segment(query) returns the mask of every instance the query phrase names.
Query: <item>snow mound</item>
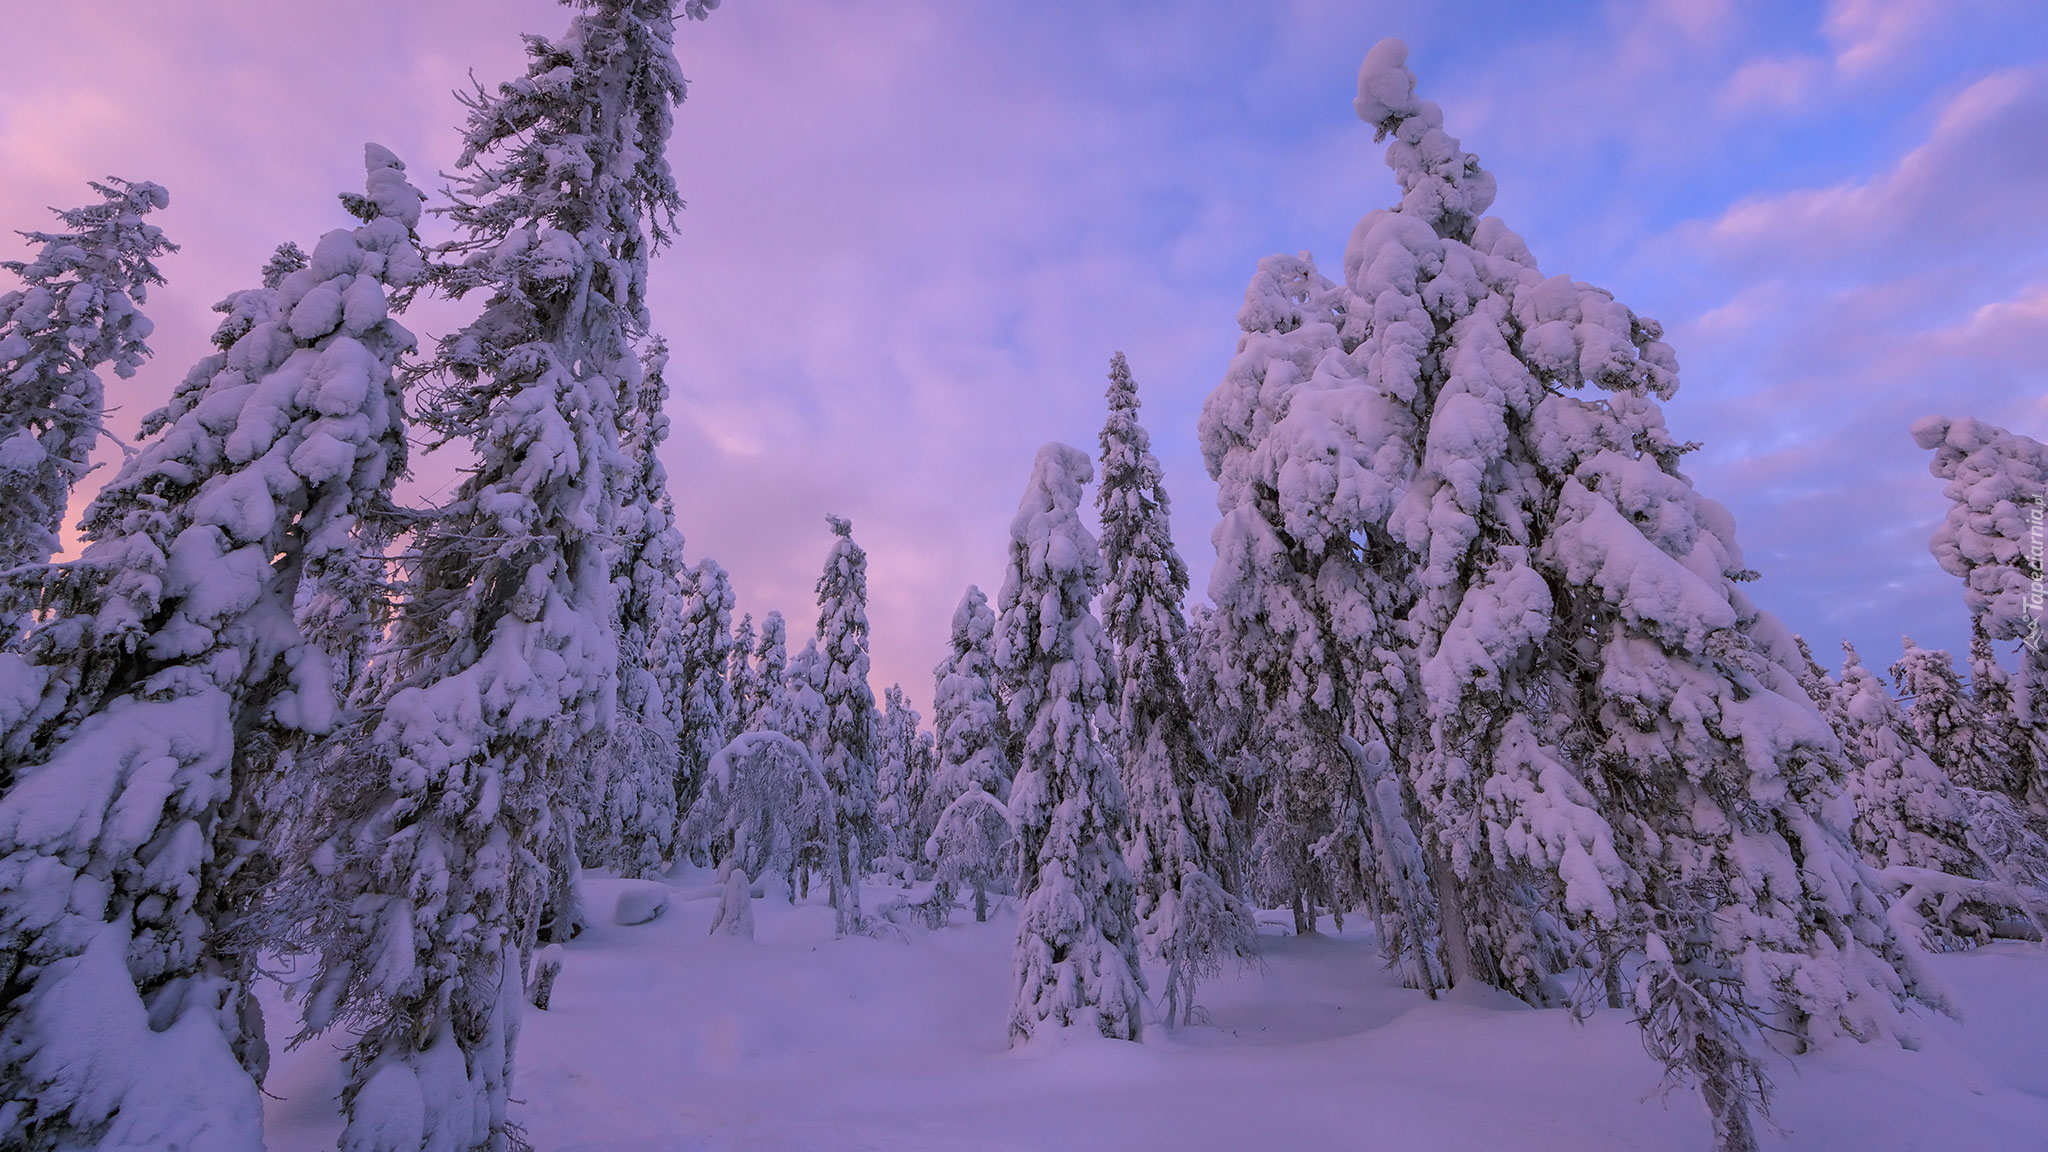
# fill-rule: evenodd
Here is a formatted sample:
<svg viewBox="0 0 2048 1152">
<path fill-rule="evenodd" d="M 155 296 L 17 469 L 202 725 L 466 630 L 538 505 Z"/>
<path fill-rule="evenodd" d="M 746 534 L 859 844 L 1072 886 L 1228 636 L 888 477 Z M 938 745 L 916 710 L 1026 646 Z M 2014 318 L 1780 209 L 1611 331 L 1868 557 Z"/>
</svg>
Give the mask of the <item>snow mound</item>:
<svg viewBox="0 0 2048 1152">
<path fill-rule="evenodd" d="M 614 923 L 623 926 L 634 926 L 648 923 L 658 918 L 668 909 L 670 893 L 666 885 L 652 881 L 637 881 L 626 883 L 617 897 L 613 917 Z"/>
</svg>

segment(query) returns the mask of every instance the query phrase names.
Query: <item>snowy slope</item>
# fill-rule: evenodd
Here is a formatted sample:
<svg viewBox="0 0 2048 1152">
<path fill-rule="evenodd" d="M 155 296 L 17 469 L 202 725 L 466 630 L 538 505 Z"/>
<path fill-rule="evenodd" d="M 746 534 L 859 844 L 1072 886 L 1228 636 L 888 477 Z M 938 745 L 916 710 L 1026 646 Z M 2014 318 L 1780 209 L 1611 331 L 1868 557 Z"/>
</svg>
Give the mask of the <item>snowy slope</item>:
<svg viewBox="0 0 2048 1152">
<path fill-rule="evenodd" d="M 708 871 L 679 877 L 667 915 L 641 927 L 613 925 L 608 912 L 629 883 L 590 875 L 585 882 L 598 923 L 571 945 L 550 1011 L 527 1013 L 521 1033 L 513 1114 L 539 1152 L 647 1152 L 853 1150 L 1000 1152 L 1159 1149 L 1427 1149 L 1431 1152 L 1707 1150 L 1710 1125 L 1693 1092 L 1657 1097 L 1659 1072 L 1623 1013 L 1603 1012 L 1584 1025 L 1491 993 L 1433 1003 L 1389 980 L 1361 922 L 1318 937 L 1263 936 L 1264 969 L 1221 978 L 1203 991 L 1212 1024 L 1169 1031 L 1152 1024 L 1142 1045 L 1089 1038 L 1006 1050 L 1014 913 L 1008 902 L 982 926 L 961 915 L 943 932 L 835 940 L 820 886 L 811 903 L 791 909 L 779 896 L 756 901 L 756 941 L 706 936 L 717 895 Z M 1934 960 L 1965 1006 L 1966 1022 L 1926 1019 L 1921 1051 L 1852 1046 L 1771 1064 L 1783 1135 L 1764 1134 L 1765 1149 L 2017 1152 L 2048 1147 L 2048 956 L 2031 946 L 2004 945 Z M 333 1095 L 344 1081 L 332 1039 L 280 1055 L 267 1087 L 272 1152 L 326 1152 L 340 1127 Z M 288 1033 L 275 987 L 266 998 L 273 1036 Z M 862 905 L 874 911 L 900 892 L 870 886 Z"/>
</svg>

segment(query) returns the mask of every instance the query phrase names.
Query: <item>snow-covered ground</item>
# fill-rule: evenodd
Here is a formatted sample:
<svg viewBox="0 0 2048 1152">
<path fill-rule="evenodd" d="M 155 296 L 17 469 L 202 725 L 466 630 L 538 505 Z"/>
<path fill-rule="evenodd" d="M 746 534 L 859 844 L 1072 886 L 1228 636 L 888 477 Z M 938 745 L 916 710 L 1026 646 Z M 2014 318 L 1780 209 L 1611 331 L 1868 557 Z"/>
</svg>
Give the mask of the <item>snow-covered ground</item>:
<svg viewBox="0 0 2048 1152">
<path fill-rule="evenodd" d="M 1492 995 L 1432 1002 L 1390 980 L 1361 921 L 1314 937 L 1263 936 L 1264 965 L 1205 988 L 1210 1025 L 1169 1030 L 1152 1024 L 1142 1045 L 1081 1038 L 1011 1052 L 1005 1044 L 1014 913 L 1006 903 L 982 926 L 960 913 L 945 931 L 835 941 L 822 893 L 794 909 L 778 897 L 756 901 L 756 941 L 707 936 L 717 894 L 706 871 L 678 877 L 667 914 L 639 927 L 612 924 L 614 902 L 633 882 L 586 876 L 594 926 L 570 945 L 550 1011 L 526 1013 L 519 1045 L 514 1114 L 539 1152 L 696 1152 L 700 1150 L 997 1150 L 1364 1149 L 1494 1152 L 1708 1149 L 1710 1127 L 1694 1092 L 1658 1097 L 1659 1072 L 1623 1013 L 1603 1012 L 1584 1024 Z M 1848 1045 L 1771 1064 L 1781 1134 L 1764 1136 L 1765 1149 L 2014 1152 L 2048 1148 L 2048 951 L 2002 945 L 1934 960 L 1965 1006 L 1962 1023 L 1929 1015 L 1919 1051 Z M 335 1096 L 343 1081 L 335 1043 L 323 1039 L 278 1057 L 267 1085 L 272 1152 L 326 1152 L 340 1127 Z M 273 1036 L 285 1035 L 295 1016 L 266 988 Z M 897 893 L 879 885 L 863 893 L 871 911 Z"/>
</svg>

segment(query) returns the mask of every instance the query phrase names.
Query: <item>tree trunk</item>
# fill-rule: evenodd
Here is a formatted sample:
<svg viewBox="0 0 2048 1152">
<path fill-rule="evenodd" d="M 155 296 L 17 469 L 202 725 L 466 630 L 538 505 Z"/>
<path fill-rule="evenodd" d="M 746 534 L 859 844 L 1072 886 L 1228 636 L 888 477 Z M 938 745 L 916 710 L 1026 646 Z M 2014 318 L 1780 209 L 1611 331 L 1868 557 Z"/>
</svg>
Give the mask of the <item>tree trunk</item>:
<svg viewBox="0 0 2048 1152">
<path fill-rule="evenodd" d="M 1462 899 L 1461 886 L 1452 868 L 1434 851 L 1426 850 L 1429 877 L 1436 896 L 1447 986 L 1454 987 L 1476 975 Z"/>
</svg>

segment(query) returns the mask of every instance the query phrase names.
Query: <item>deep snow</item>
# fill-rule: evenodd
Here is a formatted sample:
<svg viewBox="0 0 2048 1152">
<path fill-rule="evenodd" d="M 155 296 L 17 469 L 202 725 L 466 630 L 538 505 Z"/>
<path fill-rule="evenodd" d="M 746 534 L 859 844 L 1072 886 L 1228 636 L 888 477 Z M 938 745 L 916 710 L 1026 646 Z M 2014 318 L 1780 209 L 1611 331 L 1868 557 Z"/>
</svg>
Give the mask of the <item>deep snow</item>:
<svg viewBox="0 0 2048 1152">
<path fill-rule="evenodd" d="M 1492 993 L 1430 1002 L 1386 973 L 1363 920 L 1312 937 L 1262 936 L 1263 966 L 1207 985 L 1201 997 L 1212 1022 L 1171 1031 L 1149 1023 L 1142 1045 L 1090 1038 L 1005 1048 L 1015 910 L 1008 900 L 981 926 L 960 912 L 947 930 L 835 941 L 822 884 L 793 909 L 769 880 L 753 942 L 706 935 L 718 894 L 709 871 L 685 870 L 666 913 L 646 925 L 619 927 L 608 913 L 636 883 L 585 874 L 594 924 L 567 949 L 550 1011 L 527 1011 L 519 1040 L 513 1114 L 539 1152 L 790 1152 L 812 1150 L 1128 1152 L 1133 1149 L 1427 1149 L 1431 1152 L 1595 1152 L 1645 1149 L 1706 1152 L 1710 1124 L 1693 1091 L 1658 1097 L 1659 1073 L 1624 1013 L 1602 1012 L 1583 1025 Z M 2026 1152 L 2048 1147 L 2048 951 L 2003 944 L 1933 960 L 1963 1004 L 1964 1022 L 1925 1016 L 1921 1050 L 1848 1045 L 1770 1063 L 1782 1135 L 1764 1134 L 1766 1150 Z M 340 1036 L 280 1054 L 266 1086 L 272 1152 L 326 1152 L 339 1129 Z M 263 989 L 274 1038 L 296 1017 L 275 984 Z M 871 884 L 861 902 L 871 913 L 903 893 Z"/>
</svg>

